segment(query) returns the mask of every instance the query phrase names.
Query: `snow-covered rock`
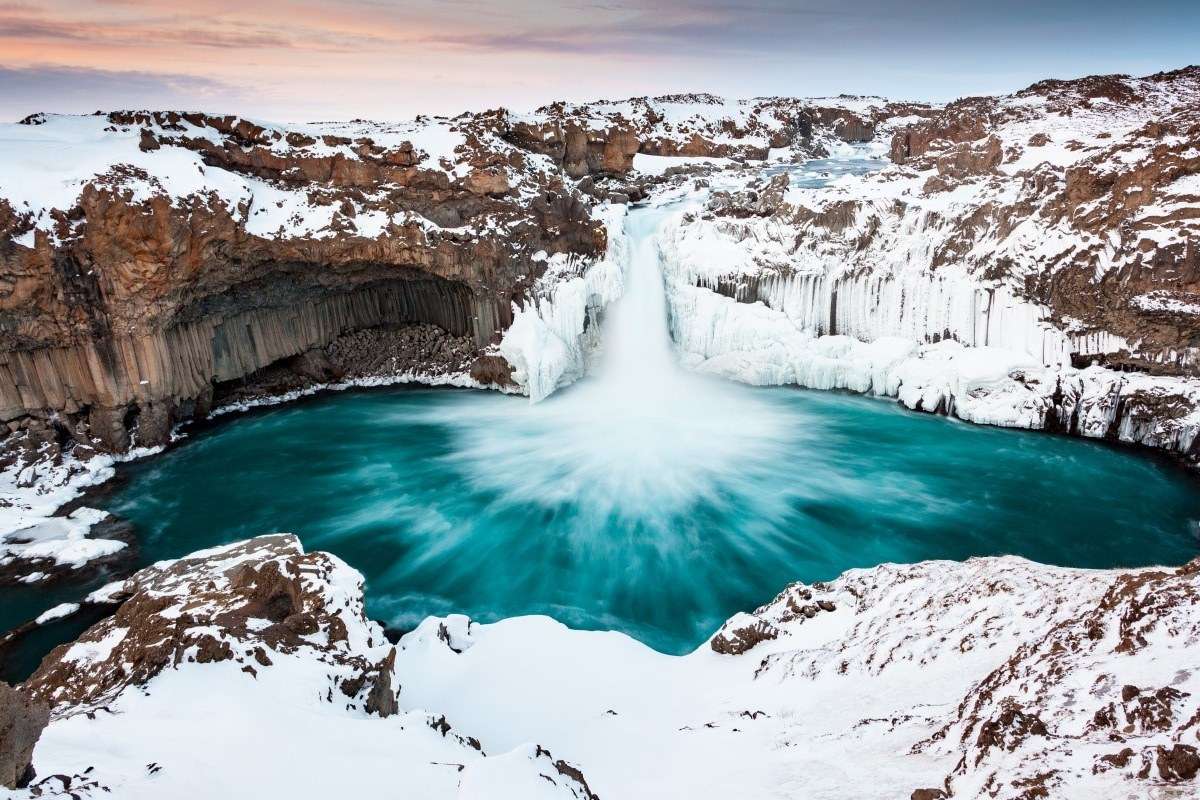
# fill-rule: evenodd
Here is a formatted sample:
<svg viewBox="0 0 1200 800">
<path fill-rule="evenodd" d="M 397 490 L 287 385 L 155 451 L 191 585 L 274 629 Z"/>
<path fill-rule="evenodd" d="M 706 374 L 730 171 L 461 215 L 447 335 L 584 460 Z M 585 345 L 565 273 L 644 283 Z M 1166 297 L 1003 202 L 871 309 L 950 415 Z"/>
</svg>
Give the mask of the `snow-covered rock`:
<svg viewBox="0 0 1200 800">
<path fill-rule="evenodd" d="M 234 798 L 267 794 L 292 798 L 400 794 L 425 798 L 592 800 L 586 779 L 576 767 L 532 742 L 503 751 L 487 750 L 439 713 L 396 708 L 395 650 L 379 626 L 363 616 L 361 576 L 338 559 L 323 553 L 305 554 L 294 536 L 274 535 L 200 552 L 139 571 L 107 594 L 123 604 L 75 642 L 57 648 L 22 688 L 25 695 L 53 705 L 51 720 L 32 755 L 36 779 L 15 797 Z"/>
<path fill-rule="evenodd" d="M 910 408 L 951 414 L 976 422 L 1111 438 L 1168 449 L 1190 458 L 1200 425 L 1200 383 L 1193 366 L 1196 319 L 1194 298 L 1196 221 L 1188 176 L 1200 169 L 1196 98 L 1200 97 L 1200 70 L 1193 68 L 1139 79 L 1114 76 L 1038 84 L 1012 96 L 968 99 L 902 124 L 893 120 L 892 167 L 793 186 L 767 209 L 711 200 L 679 215 L 662 239 L 674 336 L 685 363 L 700 370 L 756 384 L 793 384 L 894 396 Z M 760 177 L 744 169 L 712 177 L 713 196 L 758 197 L 768 191 Z"/>
<path fill-rule="evenodd" d="M 788 586 L 772 603 L 731 619 L 703 646 L 687 656 L 662 655 L 619 633 L 571 630 L 544 617 L 521 617 L 481 626 L 462 616 L 428 619 L 394 645 L 362 614 L 361 577 L 333 556 L 303 553 L 294 537 L 276 534 L 144 569 L 121 586 L 124 603 L 113 616 L 53 653 L 21 691 L 54 704 L 53 716 L 32 756 L 40 781 L 14 797 L 65 790 L 79 797 L 244 797 L 270 792 L 297 798 L 400 792 L 422 797 L 511 798 L 804 797 L 834 799 L 1189 796 L 1196 788 L 1200 674 L 1188 658 L 1200 640 L 1200 568 L 1081 571 L 1043 566 L 1012 557 L 855 569 L 828 583 Z"/>
</svg>

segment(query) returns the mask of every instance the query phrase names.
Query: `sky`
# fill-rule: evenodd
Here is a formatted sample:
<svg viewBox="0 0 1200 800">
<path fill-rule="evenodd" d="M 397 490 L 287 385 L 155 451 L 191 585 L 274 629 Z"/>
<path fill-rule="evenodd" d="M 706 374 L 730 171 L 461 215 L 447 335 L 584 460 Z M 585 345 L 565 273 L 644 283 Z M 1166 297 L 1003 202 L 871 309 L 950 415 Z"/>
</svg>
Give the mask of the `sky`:
<svg viewBox="0 0 1200 800">
<path fill-rule="evenodd" d="M 558 99 L 577 101 L 702 90 L 730 96 L 864 94 L 943 101 L 962 96 L 1013 91 L 1043 78 L 1119 72 L 1140 75 L 1200 62 L 1200 0 L 1146 0 L 1136 3 L 1107 0 L 962 0 L 790 0 L 506 0 L 47 0 L 0 0 L 0 121 L 12 121 L 37 111 L 77 113 L 126 108 L 206 110 L 281 122 L 360 118 L 390 120 L 500 107 L 527 110 Z"/>
</svg>

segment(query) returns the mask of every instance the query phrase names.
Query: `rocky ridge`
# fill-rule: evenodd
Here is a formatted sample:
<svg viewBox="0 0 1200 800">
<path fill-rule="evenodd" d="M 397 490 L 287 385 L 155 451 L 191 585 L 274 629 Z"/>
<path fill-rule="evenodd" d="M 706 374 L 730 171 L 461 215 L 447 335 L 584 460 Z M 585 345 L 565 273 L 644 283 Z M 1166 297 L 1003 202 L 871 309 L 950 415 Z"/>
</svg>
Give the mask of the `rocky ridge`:
<svg viewBox="0 0 1200 800">
<path fill-rule="evenodd" d="M 73 643 L 57 647 L 18 692 L 23 704 L 50 711 L 50 724 L 33 756 L 33 767 L 14 781 L 2 775 L 15 797 L 134 797 L 242 795 L 271 788 L 301 798 L 340 788 L 370 793 L 401 786 L 421 797 L 489 797 L 499 785 L 520 797 L 593 799 L 579 769 L 534 745 L 489 757 L 475 738 L 458 733 L 443 715 L 397 708 L 396 648 L 362 612 L 362 577 L 335 557 L 322 553 L 305 554 L 294 536 L 274 534 L 149 567 L 96 593 L 117 609 Z M 302 754 L 346 768 L 321 774 L 295 768 Z M 206 776 L 195 771 L 195 760 L 205 748 L 215 748 L 220 768 Z M 99 761 L 88 751 L 97 734 L 121 745 Z M 383 771 L 357 760 L 373 752 L 394 769 Z"/>
</svg>

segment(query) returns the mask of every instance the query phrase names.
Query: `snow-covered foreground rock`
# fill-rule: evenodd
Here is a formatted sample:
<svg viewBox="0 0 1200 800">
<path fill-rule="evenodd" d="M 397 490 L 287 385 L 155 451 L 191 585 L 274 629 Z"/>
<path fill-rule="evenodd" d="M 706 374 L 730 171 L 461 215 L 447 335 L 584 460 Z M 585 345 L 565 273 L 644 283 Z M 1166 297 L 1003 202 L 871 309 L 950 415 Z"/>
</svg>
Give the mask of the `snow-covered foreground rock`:
<svg viewBox="0 0 1200 800">
<path fill-rule="evenodd" d="M 379 626 L 363 617 L 360 574 L 325 553 L 304 554 L 295 537 L 276 534 L 146 568 L 103 594 L 122 603 L 112 617 L 96 625 L 75 643 L 58 647 L 23 688 L 26 694 L 53 708 L 52 720 L 36 747 L 31 785 L 11 796 L 148 798 L 404 796 L 428 798 L 589 798 L 586 782 L 574 767 L 532 744 L 485 752 L 476 740 L 458 731 L 441 715 L 396 707 L 395 651 Z"/>
<path fill-rule="evenodd" d="M 1200 644 L 1200 570 L 1196 562 L 1179 569 L 1087 571 L 1044 567 L 1011 557 L 857 569 L 828 584 L 790 586 L 760 610 L 732 618 L 706 645 L 686 657 L 663 656 L 618 633 L 572 631 L 544 617 L 525 617 L 480 626 L 461 616 L 429 619 L 394 645 L 363 614 L 360 575 L 327 553 L 304 554 L 294 537 L 278 534 L 160 564 L 106 590 L 123 605 L 75 642 L 56 649 L 21 691 L 54 711 L 33 753 L 34 783 L 11 796 L 141 797 L 366 796 L 545 798 L 737 797 L 890 798 L 1189 797 L 1199 790 L 1200 674 L 1192 654 Z"/>
</svg>

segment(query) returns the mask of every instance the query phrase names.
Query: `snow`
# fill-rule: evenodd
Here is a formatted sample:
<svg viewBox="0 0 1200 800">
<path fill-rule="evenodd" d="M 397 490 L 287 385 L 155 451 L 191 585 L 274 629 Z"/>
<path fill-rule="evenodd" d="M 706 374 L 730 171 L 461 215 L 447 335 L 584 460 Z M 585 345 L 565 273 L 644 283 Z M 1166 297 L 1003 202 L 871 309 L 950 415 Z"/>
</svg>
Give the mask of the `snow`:
<svg viewBox="0 0 1200 800">
<path fill-rule="evenodd" d="M 89 603 L 106 603 L 113 602 L 115 598 L 124 592 L 126 588 L 126 582 L 122 580 L 111 582 L 88 594 L 85 600 Z"/>
<path fill-rule="evenodd" d="M 293 537 L 267 537 L 192 554 L 182 561 L 158 564 L 134 580 L 141 591 L 168 604 L 188 604 L 189 636 L 207 635 L 226 644 L 255 667 L 248 672 L 238 659 L 197 664 L 194 651 L 167 665 L 143 686 L 132 686 L 96 701 L 96 707 L 60 705 L 33 753 L 38 776 L 64 775 L 78 797 L 173 798 L 247 797 L 267 794 L 294 798 L 402 796 L 406 797 L 583 800 L 578 783 L 562 772 L 557 757 L 529 744 L 508 751 L 481 750 L 441 716 L 411 709 L 385 718 L 370 714 L 338 688 L 342 680 L 356 676 L 354 663 L 379 663 L 391 648 L 378 626 L 362 617 L 362 576 L 332 556 L 307 558 Z M 239 599 L 223 590 L 231 570 L 242 564 L 258 565 L 280 557 L 289 575 L 303 569 L 304 590 L 317 597 L 314 613 L 335 615 L 341 632 L 334 643 L 321 631 L 298 649 L 276 647 L 252 633 L 243 641 L 215 620 Z M 83 683 L 126 674 L 130 652 L 121 650 L 137 635 L 109 619 L 66 650 L 58 662 Z"/>
<path fill-rule="evenodd" d="M 66 516 L 55 516 L 57 510 L 80 495 L 86 488 L 106 482 L 114 476 L 116 463 L 134 460 L 159 452 L 163 448 L 136 448 L 120 456 L 95 455 L 83 462 L 69 453 L 57 460 L 42 456 L 29 463 L 21 461 L 0 472 L 0 495 L 10 503 L 0 509 L 0 564 L 7 564 L 15 560 L 48 560 L 62 568 L 80 568 L 95 559 L 117 553 L 126 546 L 122 541 L 86 538 L 92 526 L 106 517 L 108 513 L 83 506 Z M 42 578 L 49 577 L 43 569 L 34 573 Z"/>
<path fill-rule="evenodd" d="M 582 377 L 586 370 L 587 351 L 595 346 L 595 342 L 586 340 L 585 329 L 588 318 L 620 296 L 623 286 L 622 270 L 628 244 L 621 231 L 626 208 L 620 204 L 605 204 L 595 212 L 606 223 L 609 233 L 607 250 L 604 258 L 583 266 L 561 254 L 552 257 L 524 307 L 514 304 L 513 322 L 504 335 L 499 347 L 501 353 L 513 368 L 513 377 L 534 403 L 542 400 L 558 388 Z"/>
<path fill-rule="evenodd" d="M 104 638 L 97 642 L 89 642 L 83 641 L 73 644 L 62 657 L 63 660 L 73 662 L 102 662 L 109 658 L 114 650 L 124 639 L 128 632 L 127 628 L 114 627 Z"/>
<path fill-rule="evenodd" d="M 42 613 L 35 620 L 35 624 L 42 625 L 69 616 L 79 610 L 80 606 L 78 603 L 61 603 Z"/>
<path fill-rule="evenodd" d="M 732 618 L 717 636 L 763 624 L 777 635 L 741 655 L 721 655 L 706 645 L 683 657 L 662 655 L 616 632 L 574 631 L 542 616 L 479 625 L 460 615 L 427 619 L 400 641 L 395 673 L 402 713 L 375 718 L 331 688 L 351 672 L 332 652 L 378 661 L 389 648 L 377 626 L 361 618 L 361 576 L 331 557 L 329 572 L 305 578 L 346 626 L 344 640 L 320 629 L 295 651 L 270 651 L 271 665 L 249 674 L 235 662 L 172 664 L 141 689 L 120 691 L 92 715 L 73 708 L 57 714 L 35 751 L 37 773 L 82 776 L 100 793 L 126 798 L 274 795 L 291 797 L 582 798 L 557 758 L 578 764 L 600 797 L 800 797 L 829 800 L 906 797 L 914 788 L 954 784 L 955 796 L 1002 796 L 1044 766 L 1062 774 L 1053 797 L 1129 796 L 1123 774 L 1097 769 L 1121 745 L 1092 724 L 1125 685 L 1179 688 L 1188 700 L 1173 720 L 1195 719 L 1200 673 L 1179 669 L 1196 637 L 1195 596 L 1170 606 L 1170 585 L 1128 614 L 1125 578 L 1155 574 L 1058 569 L 1007 557 L 852 570 L 817 591 L 834 609 L 798 615 L 806 587 L 790 586 L 773 604 Z M 928 195 L 921 189 L 929 175 L 892 168 L 871 177 L 843 176 L 820 188 L 794 187 L 785 194 L 790 210 L 769 218 L 721 219 L 703 211 L 704 193 L 674 187 L 651 198 L 658 205 L 684 198 L 659 238 L 672 336 L 683 364 L 693 369 L 753 384 L 793 384 L 895 397 L 904 406 L 985 424 L 1040 428 L 1055 414 L 1069 414 L 1076 432 L 1190 452 L 1200 429 L 1200 381 L 1072 367 L 1070 355 L 1133 351 L 1138 344 L 1031 303 L 1020 292 L 1025 277 L 1052 272 L 1064 255 L 1101 243 L 1096 279 L 1120 267 L 1118 232 L 1102 238 L 1030 216 L 1010 228 L 983 217 L 978 237 L 945 257 L 956 220 L 1022 200 L 1017 172 L 1059 170 L 1100 154 L 1144 123 L 1148 112 L 1101 102 L 1068 117 L 1049 111 L 1046 97 L 1004 97 L 1004 107 L 1026 111 L 999 132 L 1022 152 L 999 171 Z M 0 129 L 0 186 L 22 186 L 44 168 L 52 178 L 15 195 L 40 232 L 52 230 L 45 209 L 73 202 L 81 181 L 118 163 L 145 165 L 146 175 L 122 180 L 135 197 L 207 191 L 231 208 L 252 198 L 249 227 L 260 236 L 328 236 L 332 213 L 281 187 L 200 168 L 189 150 L 143 159 L 134 131 L 99 131 L 103 118 L 50 118 L 45 126 Z M 542 254 L 545 269 L 498 347 L 534 403 L 588 372 L 603 311 L 626 292 L 625 270 L 639 243 L 625 233 L 626 207 L 602 204 L 595 212 L 610 230 L 605 258 L 590 261 Z M 0 559 L 39 557 L 75 567 L 125 546 L 84 537 L 105 514 L 84 507 L 63 518 L 48 515 L 88 483 L 110 478 L 114 461 L 101 456 L 86 464 L 22 464 L 0 475 L 0 488 L 17 502 L 0 512 Z M 567 107 L 598 129 L 620 115 L 654 122 L 653 132 L 706 130 L 716 142 L 763 145 L 764 136 L 714 134 L 716 119 L 747 125 L 758 116 L 753 103 L 700 95 Z M 313 125 L 313 154 L 341 153 L 317 132 L 372 136 L 387 147 L 407 141 L 453 176 L 462 176 L 454 154 L 464 140 L 450 120 L 427 120 L 387 128 L 348 123 Z M 981 748 L 977 727 L 1007 700 L 1035 710 L 1053 734 L 995 753 Z M 61 659 L 84 673 L 116 666 L 130 630 L 109 620 L 101 633 L 71 645 Z M 1195 315 L 1200 305 L 1181 292 L 1147 292 L 1132 302 L 1145 312 Z M 199 553 L 216 584 L 254 556 L 229 545 Z M 1179 739 L 1169 731 L 1133 730 L 1121 734 L 1148 754 Z M 639 156 L 634 167 L 650 175 L 687 162 L 729 166 L 721 160 Z M 1143 397 L 1179 405 L 1170 418 L 1118 412 Z M 232 641 L 201 607 L 189 607 L 189 630 Z M 397 219 L 366 212 L 357 221 L 361 235 L 377 235 Z M 881 105 L 874 97 L 819 101 L 864 113 Z M 851 203 L 844 226 L 815 227 L 810 220 Z M 187 593 L 180 587 L 158 614 L 183 620 Z M 137 589 L 120 580 L 88 595 L 100 603 Z M 1149 625 L 1138 648 L 1117 647 L 1122 628 Z M 1200 188 L 1192 174 L 1170 183 L 1168 195 L 1188 196 Z M 1112 154 L 1121 169 L 1146 157 L 1144 147 Z M 38 616 L 39 625 L 75 612 L 68 602 Z M 1177 206 L 1165 201 L 1142 209 L 1145 219 Z M 754 176 L 723 176 L 714 182 L 744 187 Z M 1015 266 L 998 278 L 986 268 L 1002 259 Z M 270 621 L 250 619 L 245 630 L 263 634 Z M 70 149 L 72 158 L 51 164 L 55 146 Z M 1050 137 L 1046 146 L 1026 146 L 1039 132 Z M 548 111 L 512 118 L 546 122 Z"/>
<path fill-rule="evenodd" d="M 1159 291 L 1136 296 L 1131 300 L 1134 307 L 1147 311 L 1164 312 L 1189 316 L 1200 315 L 1200 298 L 1192 299 L 1183 299 L 1168 292 Z M 1197 296 L 1188 295 L 1189 298 Z"/>
<path fill-rule="evenodd" d="M 1193 173 L 1176 179 L 1166 187 L 1166 191 L 1170 194 L 1179 195 L 1200 195 L 1200 173 Z"/>
<path fill-rule="evenodd" d="M 657 176 L 663 174 L 668 168 L 684 166 L 711 165 L 719 167 L 726 167 L 733 163 L 730 159 L 706 157 L 679 157 L 659 156 L 637 153 L 633 159 L 633 169 L 644 174 Z"/>
<path fill-rule="evenodd" d="M 206 141 L 219 148 L 230 143 L 219 130 L 182 119 L 169 125 L 160 124 L 144 112 L 138 112 L 142 121 L 134 125 L 115 125 L 107 115 L 74 116 L 46 114 L 41 125 L 0 124 L 0 196 L 33 225 L 13 240 L 31 248 L 40 230 L 56 241 L 61 232 L 54 211 L 67 211 L 78 203 L 83 186 L 92 183 L 123 193 L 133 204 L 162 196 L 177 204 L 197 199 L 241 219 L 248 233 L 265 238 L 318 239 L 346 234 L 378 238 L 392 225 L 416 224 L 430 231 L 440 227 L 413 212 L 391 210 L 385 190 L 338 198 L 354 206 L 354 214 L 339 216 L 340 203 L 329 203 L 309 186 L 271 181 L 205 164 L 201 153 L 178 144 L 181 140 Z M 450 180 L 461 180 L 470 172 L 465 135 L 451 119 L 426 117 L 406 123 L 388 124 L 368 122 L 307 124 L 283 128 L 263 122 L 265 147 L 275 154 L 300 159 L 327 158 L 361 159 L 353 144 L 326 144 L 326 136 L 355 141 L 368 138 L 378 147 L 389 149 L 411 142 L 419 168 L 444 172 Z M 517 194 L 523 197 L 534 191 L 528 176 L 553 170 L 547 157 L 528 154 L 525 175 L 508 174 Z M 458 231 L 483 233 L 496 221 L 485 213 Z M 161 146 L 145 152 L 139 147 L 143 129 L 154 135 Z M 489 133 L 489 147 L 502 153 L 513 149 L 512 145 Z M 316 139 L 313 144 L 290 146 L 288 134 L 299 134 Z"/>
<path fill-rule="evenodd" d="M 105 116 L 78 116 L 48 115 L 42 125 L 0 124 L 0 183 L 4 197 L 18 214 L 30 212 L 37 228 L 55 235 L 52 209 L 69 209 L 76 204 L 83 186 L 101 176 L 121 175 L 117 179 L 135 203 L 160 194 L 176 197 L 214 193 L 232 213 L 247 195 L 246 180 L 221 170 L 205 168 L 200 156 L 193 151 L 172 147 L 145 153 L 138 146 L 140 131 L 136 128 L 119 128 L 108 123 Z M 193 135 L 200 130 L 190 126 Z"/>
<path fill-rule="evenodd" d="M 1088 436 L 1106 436 L 1115 428 L 1120 439 L 1185 451 L 1200 431 L 1200 411 L 1146 426 L 1117 420 L 1123 402 L 1147 389 L 1159 397 L 1173 397 L 1195 410 L 1200 403 L 1200 382 L 1188 379 L 1129 376 L 1095 367 L 1077 371 L 1070 356 L 1135 350 L 1136 344 L 1104 330 L 1090 330 L 1075 321 L 1052 322 L 1050 308 L 1024 300 L 1013 283 L 984 278 L 962 261 L 930 267 L 935 245 L 929 240 L 946 216 L 963 214 L 996 192 L 972 181 L 931 197 L 904 195 L 911 207 L 900 221 L 889 222 L 894 192 L 915 192 L 922 180 L 897 179 L 888 169 L 873 176 L 845 174 L 822 187 L 789 189 L 785 202 L 819 211 L 852 196 L 864 199 L 845 232 L 808 237 L 785 216 L 730 220 L 699 213 L 708 192 L 675 187 L 661 189 L 650 198 L 650 204 L 683 203 L 659 236 L 673 339 L 685 367 L 754 385 L 796 385 L 820 389 L 842 389 L 894 398 L 910 409 L 948 414 L 977 423 L 1038 430 L 1076 406 L 1084 411 L 1078 418 L 1057 420 Z M 499 349 L 515 368 L 515 378 L 535 402 L 583 375 L 598 342 L 584 322 L 622 294 L 621 273 L 632 249 L 618 216 L 609 211 L 610 246 L 606 258 L 581 272 L 559 261 L 541 278 L 534 302 L 519 310 Z M 1028 222 L 1015 227 L 1000 246 L 1015 258 L 1046 260 L 1072 248 L 1073 233 L 1046 230 Z M 1190 303 L 1153 295 L 1134 300 L 1134 306 L 1189 314 Z M 881 225 L 886 238 L 867 258 L 853 247 L 859 231 Z M 712 187 L 735 191 L 746 186 L 755 173 L 718 172 Z M 990 241 L 977 243 L 971 253 L 991 264 Z M 843 158 L 862 158 L 866 148 L 852 148 Z"/>
<path fill-rule="evenodd" d="M 14 529 L 4 534 L 0 541 L 0 557 L 27 560 L 48 560 L 60 566 L 78 568 L 95 559 L 111 555 L 127 547 L 123 541 L 86 538 L 92 526 L 108 516 L 107 512 L 84 507 L 78 509 L 66 516 L 50 517 L 31 525 Z"/>
<path fill-rule="evenodd" d="M 844 109 L 862 115 L 869 116 L 874 111 L 887 105 L 889 99 L 879 96 L 844 95 L 808 98 L 811 105 Z"/>
<path fill-rule="evenodd" d="M 469 627 L 474 646 L 458 654 L 437 639 L 439 620 L 429 619 L 402 640 L 397 672 L 409 676 L 400 695 L 405 706 L 440 710 L 479 737 L 487 751 L 534 739 L 577 760 L 600 797 L 892 798 L 906 796 L 916 787 L 939 786 L 961 757 L 958 742 L 913 752 L 970 694 L 976 681 L 1000 665 L 1023 644 L 1030 647 L 1057 624 L 1099 600 L 1113 574 L 1041 567 L 1011 557 L 851 571 L 835 582 L 828 593 L 837 610 L 779 626 L 785 634 L 743 656 L 721 656 L 704 647 L 684 657 L 664 656 L 616 633 L 574 631 L 543 617 L 525 617 Z M 1097 665 L 1143 687 L 1171 683 L 1172 668 L 1146 653 L 1143 658 L 1114 658 Z M 1056 706 L 1064 725 L 1082 725 L 1092 711 Z M 1101 796 L 1081 778 L 1069 797 Z M 768 620 L 785 606 L 778 600 L 771 611 L 754 615 Z M 1104 737 L 1083 747 L 1104 752 Z M 1052 766 L 1077 763 L 1068 753 Z M 1087 701 L 1094 706 L 1107 699 L 1103 694 Z"/>
<path fill-rule="evenodd" d="M 1040 430 L 1055 411 L 1055 395 L 1061 392 L 1087 411 L 1078 433 L 1096 437 L 1109 436 L 1123 401 L 1145 390 L 1162 397 L 1175 396 L 1191 410 L 1186 416 L 1140 429 L 1127 419 L 1117 434 L 1121 440 L 1188 452 L 1200 429 L 1200 380 L 1125 374 L 1097 367 L 1078 370 L 1062 363 L 1044 364 L 1042 358 L 1022 350 L 984 345 L 971 346 L 949 339 L 927 345 L 909 336 L 881 334 L 867 342 L 847 335 L 818 335 L 804 328 L 794 319 L 759 302 L 744 303 L 703 288 L 676 284 L 670 294 L 672 332 L 684 364 L 695 370 L 754 385 L 796 385 L 823 390 L 840 389 L 894 398 L 910 409 L 950 414 L 968 422 Z"/>
<path fill-rule="evenodd" d="M 734 641 L 741 630 L 768 629 L 773 637 L 724 655 L 706 644 L 684 656 L 663 655 L 618 632 L 572 630 L 546 617 L 528 615 L 480 625 L 460 615 L 425 620 L 398 643 L 392 685 L 399 686 L 400 713 L 381 719 L 335 687 L 356 672 L 351 662 L 377 663 L 392 647 L 362 614 L 362 576 L 331 555 L 303 556 L 295 539 L 276 536 L 211 549 L 154 567 L 165 581 L 144 576 L 137 581 L 166 605 L 188 601 L 193 628 L 226 643 L 256 668 L 249 674 L 237 659 L 202 664 L 182 658 L 148 680 L 88 705 L 59 707 L 33 753 L 38 776 L 69 775 L 77 797 L 192 798 L 276 795 L 295 798 L 388 796 L 501 800 L 586 800 L 580 774 L 594 797 L 811 798 L 818 800 L 889 800 L 950 780 L 957 796 L 975 797 L 983 785 L 1002 786 L 1001 800 L 1015 800 L 1007 788 L 1048 768 L 1059 775 L 1051 797 L 1127 796 L 1159 783 L 1091 768 L 1098 758 L 1127 746 L 1146 751 L 1169 744 L 1196 709 L 1200 676 L 1178 669 L 1196 632 L 1195 577 L 1185 570 L 1093 571 L 1042 566 L 1012 556 L 852 569 L 828 584 L 787 586 L 775 601 L 726 621 L 713 640 Z M 256 636 L 262 625 L 248 625 L 245 641 L 215 622 L 234 598 L 220 588 L 238 564 L 262 565 L 265 558 L 297 559 L 318 618 L 334 614 L 346 632 L 335 645 L 321 632 L 314 645 L 281 649 Z M 130 629 L 107 620 L 59 657 L 80 681 L 124 673 Z M 1184 694 L 1168 711 L 1164 730 L 1132 722 L 1118 742 L 1092 723 L 1101 713 L 1132 714 L 1137 704 L 1121 706 L 1126 684 L 1148 695 L 1168 685 Z M 1013 737 L 999 753 L 983 743 L 977 728 L 1014 702 L 1045 724 L 1050 736 Z M 1138 647 L 1116 646 L 1135 624 Z M 268 664 L 250 656 L 262 647 Z"/>
</svg>

